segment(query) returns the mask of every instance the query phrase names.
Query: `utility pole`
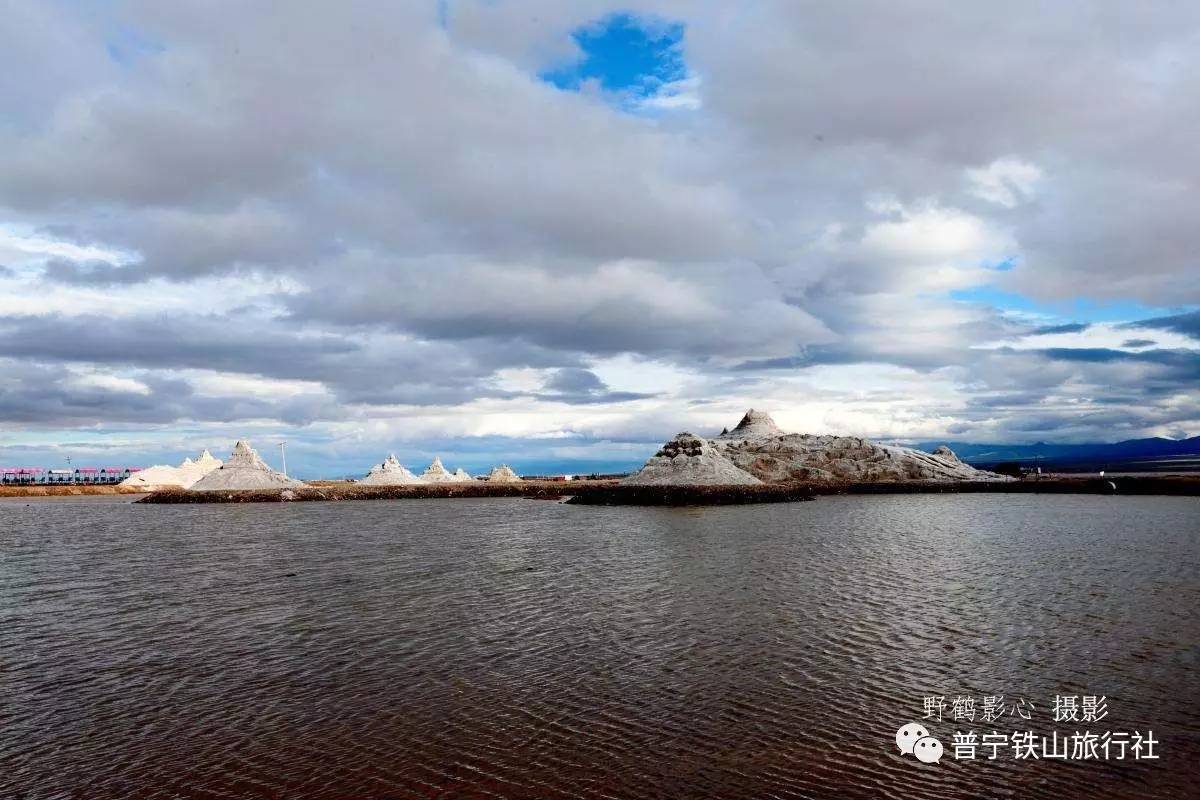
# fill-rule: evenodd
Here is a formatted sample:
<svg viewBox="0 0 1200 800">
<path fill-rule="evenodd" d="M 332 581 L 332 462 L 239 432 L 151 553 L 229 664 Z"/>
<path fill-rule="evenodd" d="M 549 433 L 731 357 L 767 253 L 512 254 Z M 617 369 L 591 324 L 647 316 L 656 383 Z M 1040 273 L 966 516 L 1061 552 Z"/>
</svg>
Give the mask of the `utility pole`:
<svg viewBox="0 0 1200 800">
<path fill-rule="evenodd" d="M 287 474 L 286 459 L 285 446 L 286 442 L 282 440 L 279 444 L 281 455 L 282 469 L 282 473 L 286 478 Z"/>
</svg>

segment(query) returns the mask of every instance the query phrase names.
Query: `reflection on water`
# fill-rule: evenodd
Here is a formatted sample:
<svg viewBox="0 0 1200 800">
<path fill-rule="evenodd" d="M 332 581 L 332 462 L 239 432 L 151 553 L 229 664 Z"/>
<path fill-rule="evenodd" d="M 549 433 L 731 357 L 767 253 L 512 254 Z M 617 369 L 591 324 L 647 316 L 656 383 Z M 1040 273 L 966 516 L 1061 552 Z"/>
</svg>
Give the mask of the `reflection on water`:
<svg viewBox="0 0 1200 800">
<path fill-rule="evenodd" d="M 1193 790 L 1200 761 L 1200 500 L 1190 498 L 992 495 L 827 497 L 812 503 L 690 510 L 578 507 L 516 499 L 181 507 L 57 502 L 0 505 L 0 796 L 51 797 L 965 797 L 1183 797 Z M 892 739 L 900 724 L 920 719 L 923 696 L 1004 694 L 1032 699 L 1045 730 L 1055 693 L 1107 695 L 1111 713 L 1101 729 L 1156 731 L 1160 761 L 1070 764 L 999 760 L 921 765 L 897 754 Z M 955 723 L 933 721 L 928 727 L 948 745 Z"/>
</svg>

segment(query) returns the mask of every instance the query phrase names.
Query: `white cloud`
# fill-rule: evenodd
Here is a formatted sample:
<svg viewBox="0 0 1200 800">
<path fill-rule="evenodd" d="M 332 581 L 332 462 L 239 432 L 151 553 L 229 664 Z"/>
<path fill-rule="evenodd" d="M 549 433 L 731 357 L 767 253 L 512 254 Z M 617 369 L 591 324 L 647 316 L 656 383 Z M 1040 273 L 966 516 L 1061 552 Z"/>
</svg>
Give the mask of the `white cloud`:
<svg viewBox="0 0 1200 800">
<path fill-rule="evenodd" d="M 827 226 L 818 241 L 821 254 L 835 261 L 834 279 L 861 292 L 900 292 L 911 296 L 915 292 L 942 291 L 984 283 L 991 279 L 982 268 L 1012 256 L 1017 246 L 1010 233 L 996 223 L 959 209 L 941 205 L 930 198 L 907 206 L 892 198 L 873 198 L 867 204 L 874 217 L 866 221 L 860 232 L 838 224 Z"/>
<path fill-rule="evenodd" d="M 109 373 L 90 371 L 78 372 L 70 378 L 70 383 L 79 388 L 96 388 L 115 393 L 131 393 L 150 396 L 152 389 L 143 382 L 130 377 Z"/>
<path fill-rule="evenodd" d="M 1043 176 L 1042 170 L 1034 164 L 1014 157 L 1005 157 L 994 161 L 985 167 L 967 169 L 966 174 L 970 192 L 980 198 L 1007 208 L 1012 208 L 1031 199 Z"/>
<path fill-rule="evenodd" d="M 134 255 L 122 250 L 98 245 L 82 245 L 37 233 L 20 226 L 0 224 L 0 263 L 9 266 L 39 264 L 50 258 L 55 257 L 84 262 L 99 261 L 114 264 L 124 264 L 134 260 Z"/>
<path fill-rule="evenodd" d="M 989 258 L 994 259 L 1013 247 L 1012 239 L 998 231 L 983 219 L 957 209 L 940 207 L 931 204 L 919 207 L 898 209 L 898 219 L 870 223 L 860 242 L 865 255 L 893 262 L 921 265 L 976 265 Z"/>
<path fill-rule="evenodd" d="M 674 110 L 697 110 L 702 107 L 701 82 L 699 76 L 693 76 L 666 83 L 658 87 L 656 91 L 641 100 L 639 104 L 641 108 L 667 111 Z"/>
</svg>

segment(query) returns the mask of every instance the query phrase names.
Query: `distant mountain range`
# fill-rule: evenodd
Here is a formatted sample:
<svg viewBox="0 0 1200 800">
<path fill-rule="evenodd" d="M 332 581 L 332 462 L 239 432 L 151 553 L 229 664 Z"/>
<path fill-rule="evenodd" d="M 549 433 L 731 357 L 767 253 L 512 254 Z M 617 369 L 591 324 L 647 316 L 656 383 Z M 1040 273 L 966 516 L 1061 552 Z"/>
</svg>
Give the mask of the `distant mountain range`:
<svg viewBox="0 0 1200 800">
<path fill-rule="evenodd" d="M 987 467 L 1006 462 L 1014 462 L 1029 466 L 1050 465 L 1057 467 L 1089 467 L 1158 470 L 1169 468 L 1200 470 L 1200 435 L 1185 439 L 1147 438 L 1111 443 L 1056 444 L 1042 442 L 1026 445 L 998 444 L 980 444 L 950 441 L 949 445 L 962 460 L 978 467 Z M 922 450 L 931 451 L 943 442 L 923 442 L 916 445 Z"/>
</svg>

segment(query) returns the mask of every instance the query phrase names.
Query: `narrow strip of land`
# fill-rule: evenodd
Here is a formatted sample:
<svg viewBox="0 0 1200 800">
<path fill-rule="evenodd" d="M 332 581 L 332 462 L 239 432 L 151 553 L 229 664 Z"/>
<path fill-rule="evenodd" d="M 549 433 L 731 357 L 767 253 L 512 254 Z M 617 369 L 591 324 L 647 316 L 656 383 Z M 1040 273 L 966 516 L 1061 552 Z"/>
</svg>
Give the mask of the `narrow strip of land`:
<svg viewBox="0 0 1200 800">
<path fill-rule="evenodd" d="M 569 499 L 573 504 L 596 505 L 715 505 L 797 501 L 832 494 L 967 493 L 977 492 L 998 493 L 1116 494 L 1200 496 L 1200 476 L 1151 477 L 1125 478 L 1060 478 L 1003 482 L 990 481 L 841 483 L 790 483 L 725 486 L 630 486 L 611 481 L 524 481 L 517 483 L 476 483 L 390 486 L 365 486 L 348 482 L 323 482 L 303 488 L 235 491 L 164 491 L 151 494 L 139 502 L 161 504 L 220 503 L 500 497 L 525 497 L 533 499 Z"/>
</svg>

